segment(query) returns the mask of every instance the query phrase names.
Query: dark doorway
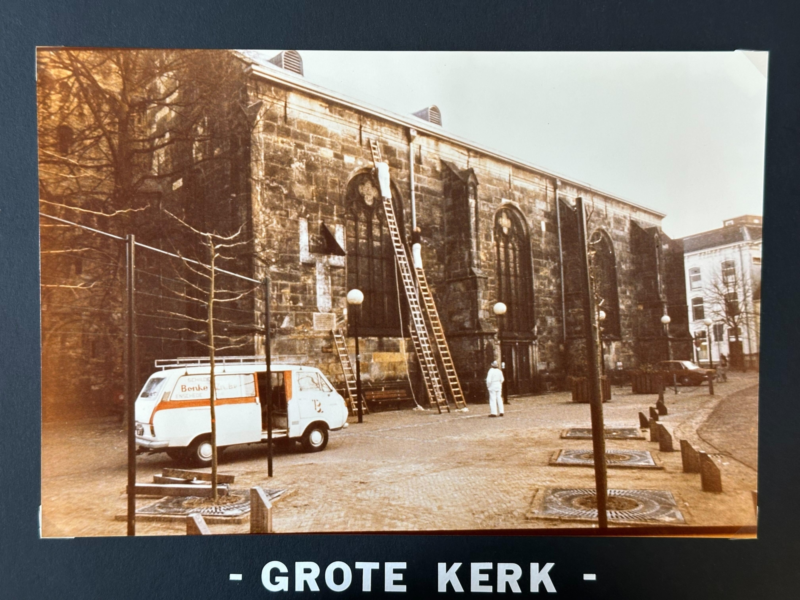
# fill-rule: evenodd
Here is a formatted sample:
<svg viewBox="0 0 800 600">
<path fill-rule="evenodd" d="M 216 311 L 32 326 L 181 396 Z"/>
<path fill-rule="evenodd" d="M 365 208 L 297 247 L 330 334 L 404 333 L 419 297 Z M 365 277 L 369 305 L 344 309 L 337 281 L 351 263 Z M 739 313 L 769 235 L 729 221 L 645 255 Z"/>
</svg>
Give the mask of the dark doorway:
<svg viewBox="0 0 800 600">
<path fill-rule="evenodd" d="M 504 364 L 504 375 L 506 384 L 508 395 L 531 393 L 533 392 L 533 381 L 531 363 L 531 346 L 530 342 L 501 341 L 501 359 Z"/>
</svg>

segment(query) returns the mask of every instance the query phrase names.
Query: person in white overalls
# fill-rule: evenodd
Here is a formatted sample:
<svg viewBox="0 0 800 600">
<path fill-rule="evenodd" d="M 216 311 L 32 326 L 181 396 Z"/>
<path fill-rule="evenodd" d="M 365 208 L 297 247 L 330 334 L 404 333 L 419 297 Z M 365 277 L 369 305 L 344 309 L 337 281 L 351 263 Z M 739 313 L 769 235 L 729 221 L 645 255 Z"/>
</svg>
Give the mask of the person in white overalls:
<svg viewBox="0 0 800 600">
<path fill-rule="evenodd" d="M 487 375 L 486 384 L 489 392 L 491 417 L 504 416 L 504 409 L 502 395 L 502 387 L 504 379 L 503 373 L 498 367 L 497 361 L 493 361 Z"/>
<path fill-rule="evenodd" d="M 415 269 L 422 269 L 421 248 L 421 231 L 418 227 L 413 230 L 411 235 L 412 249 L 412 258 L 413 264 Z"/>
</svg>

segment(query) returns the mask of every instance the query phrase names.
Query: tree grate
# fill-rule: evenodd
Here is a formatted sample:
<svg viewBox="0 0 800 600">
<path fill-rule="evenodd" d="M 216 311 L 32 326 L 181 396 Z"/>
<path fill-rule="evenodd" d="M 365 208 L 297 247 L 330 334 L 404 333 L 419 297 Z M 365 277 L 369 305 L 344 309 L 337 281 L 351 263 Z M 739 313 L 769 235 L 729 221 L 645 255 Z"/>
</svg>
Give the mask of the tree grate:
<svg viewBox="0 0 800 600">
<path fill-rule="evenodd" d="M 242 517 L 250 512 L 249 490 L 230 491 L 229 495 L 241 497 L 241 501 L 209 506 L 200 505 L 209 498 L 187 497 L 167 497 L 137 510 L 135 514 L 146 516 L 154 515 L 173 516 L 199 514 L 205 517 Z M 286 490 L 263 490 L 270 501 L 274 501 L 284 494 Z"/>
<path fill-rule="evenodd" d="M 649 451 L 643 450 L 615 450 L 607 449 L 606 454 L 606 463 L 608 468 L 630 468 L 661 469 L 662 467 L 656 463 Z M 594 451 L 585 449 L 562 449 L 555 453 L 549 464 L 555 466 L 594 466 Z"/>
<path fill-rule="evenodd" d="M 646 439 L 637 428 L 606 428 L 604 431 L 604 437 L 607 439 Z M 592 428 L 573 428 L 562 431 L 560 438 L 567 439 L 592 439 Z"/>
<path fill-rule="evenodd" d="M 608 520 L 620 522 L 633 522 L 686 523 L 682 514 L 678 509 L 676 502 L 671 492 L 660 490 L 619 490 L 611 489 L 608 493 L 610 507 L 622 507 L 618 510 L 608 510 Z M 535 516 L 542 518 L 573 520 L 597 520 L 597 508 L 588 508 L 596 503 L 596 489 L 546 489 L 540 509 Z"/>
</svg>

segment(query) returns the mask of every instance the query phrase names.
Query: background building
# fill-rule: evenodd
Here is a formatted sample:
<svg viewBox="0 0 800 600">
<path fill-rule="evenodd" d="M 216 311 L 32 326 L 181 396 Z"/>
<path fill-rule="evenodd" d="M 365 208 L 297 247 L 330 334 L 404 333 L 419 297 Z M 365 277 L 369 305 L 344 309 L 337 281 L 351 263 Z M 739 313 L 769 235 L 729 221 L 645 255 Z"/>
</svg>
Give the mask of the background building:
<svg viewBox="0 0 800 600">
<path fill-rule="evenodd" d="M 762 229 L 763 219 L 759 216 L 746 215 L 724 221 L 723 227 L 683 238 L 686 273 L 686 289 L 692 334 L 697 341 L 698 359 L 702 362 L 709 362 L 709 352 L 714 363 L 719 364 L 721 354 L 728 356 L 733 368 L 757 368 L 759 353 Z M 709 317 L 714 323 L 708 328 L 703 321 Z"/>
</svg>

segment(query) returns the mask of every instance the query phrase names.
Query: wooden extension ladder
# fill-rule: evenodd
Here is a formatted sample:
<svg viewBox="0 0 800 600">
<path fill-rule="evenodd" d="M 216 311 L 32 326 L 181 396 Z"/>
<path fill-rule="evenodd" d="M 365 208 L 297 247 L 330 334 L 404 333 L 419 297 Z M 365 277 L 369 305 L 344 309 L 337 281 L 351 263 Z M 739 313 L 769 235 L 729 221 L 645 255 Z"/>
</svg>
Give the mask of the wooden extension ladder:
<svg viewBox="0 0 800 600">
<path fill-rule="evenodd" d="M 457 374 L 433 297 L 430 290 L 424 270 L 420 268 L 414 268 L 422 301 L 438 350 L 447 383 L 457 410 L 467 410 L 466 401 Z"/>
<path fill-rule="evenodd" d="M 341 325 L 336 325 L 332 331 L 334 343 L 343 373 L 346 385 L 348 407 L 353 415 L 357 414 L 357 384 L 355 371 L 348 350 L 345 336 L 340 329 Z M 363 402 L 362 407 L 363 414 L 369 414 L 368 406 Z"/>
<path fill-rule="evenodd" d="M 422 308 L 420 304 L 413 272 L 408 257 L 397 223 L 391 196 L 386 197 L 381 193 L 385 214 L 395 253 L 396 260 L 411 314 L 411 336 L 419 362 L 430 404 L 436 407 L 440 414 L 444 408 L 449 413 L 450 409 L 434 351 L 427 328 Z M 380 150 L 377 140 L 370 140 L 373 161 L 376 167 L 381 161 Z"/>
</svg>

